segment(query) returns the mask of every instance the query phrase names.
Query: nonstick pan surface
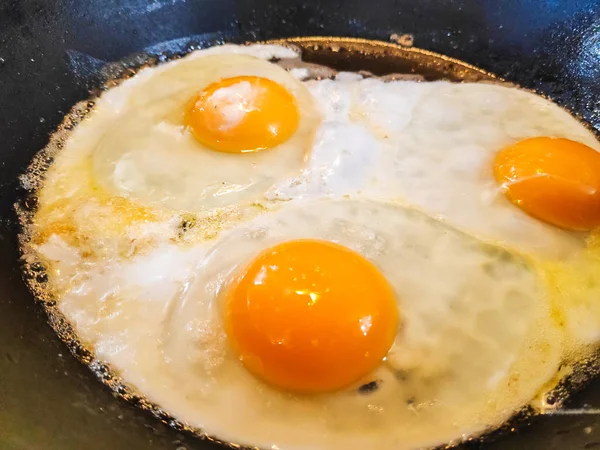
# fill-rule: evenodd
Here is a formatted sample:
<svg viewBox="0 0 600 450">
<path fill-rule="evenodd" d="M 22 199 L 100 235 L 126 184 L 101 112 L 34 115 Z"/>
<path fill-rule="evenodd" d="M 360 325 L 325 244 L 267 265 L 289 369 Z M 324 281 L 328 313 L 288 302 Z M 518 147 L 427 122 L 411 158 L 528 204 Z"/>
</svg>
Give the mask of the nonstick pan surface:
<svg viewBox="0 0 600 450">
<path fill-rule="evenodd" d="M 411 34 L 416 46 L 455 57 L 550 97 L 586 120 L 593 128 L 600 129 L 598 101 L 600 92 L 600 1 L 539 0 L 501 1 L 490 0 L 348 1 L 281 2 L 216 0 L 98 1 L 22 1 L 5 1 L 0 8 L 0 449 L 190 449 L 219 448 L 214 444 L 200 441 L 168 426 L 120 399 L 95 379 L 95 375 L 71 356 L 68 349 L 54 334 L 41 307 L 34 302 L 21 278 L 16 245 L 17 226 L 12 205 L 26 194 L 19 189 L 17 179 L 35 153 L 45 145 L 49 135 L 74 103 L 84 98 L 103 82 L 102 66 L 140 52 L 169 56 L 196 47 L 222 42 L 242 42 L 296 36 L 349 36 L 389 41 L 391 35 Z M 600 407 L 600 385 L 592 384 L 568 404 L 573 414 L 542 417 L 518 433 L 511 433 L 490 444 L 471 443 L 470 447 L 490 449 L 600 449 L 600 418 L 594 414 L 594 407 Z M 361 59 L 347 52 L 328 56 L 326 46 L 315 50 L 314 43 L 304 41 L 307 57 L 316 62 L 329 62 L 343 69 L 366 69 L 381 73 L 391 70 L 389 64 L 402 66 L 404 59 L 387 54 L 381 46 L 364 49 Z"/>
</svg>

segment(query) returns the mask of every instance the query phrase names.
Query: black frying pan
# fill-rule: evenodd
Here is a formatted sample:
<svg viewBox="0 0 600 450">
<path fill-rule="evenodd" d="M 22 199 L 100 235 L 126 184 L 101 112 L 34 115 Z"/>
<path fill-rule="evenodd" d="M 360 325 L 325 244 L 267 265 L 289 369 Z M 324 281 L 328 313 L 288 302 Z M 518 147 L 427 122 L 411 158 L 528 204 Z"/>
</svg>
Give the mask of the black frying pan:
<svg viewBox="0 0 600 450">
<path fill-rule="evenodd" d="M 0 9 L 0 450 L 159 449 L 199 449 L 220 448 L 215 444 L 199 440 L 162 422 L 119 398 L 95 379 L 95 375 L 71 356 L 67 347 L 54 335 L 43 312 L 26 289 L 21 277 L 16 244 L 17 224 L 12 204 L 25 196 L 16 179 L 74 103 L 89 96 L 89 91 L 103 82 L 102 65 L 142 51 L 167 55 L 222 41 L 240 42 L 296 36 L 351 36 L 389 41 L 390 35 L 411 33 L 416 46 L 461 59 L 554 99 L 600 130 L 600 0 L 317 0 L 309 2 L 289 0 L 272 3 L 262 0 L 80 0 L 3 0 Z M 531 426 L 486 443 L 472 442 L 468 447 L 489 449 L 576 450 L 600 448 L 600 417 L 593 414 L 593 406 L 600 406 L 600 382 L 575 396 L 567 406 L 585 414 L 546 416 L 533 420 Z M 316 49 L 310 44 L 306 56 L 317 62 L 330 63 L 342 69 L 368 69 L 379 73 L 408 66 L 402 57 L 384 54 L 381 46 L 366 45 L 354 53 L 328 54 L 327 45 Z"/>
</svg>

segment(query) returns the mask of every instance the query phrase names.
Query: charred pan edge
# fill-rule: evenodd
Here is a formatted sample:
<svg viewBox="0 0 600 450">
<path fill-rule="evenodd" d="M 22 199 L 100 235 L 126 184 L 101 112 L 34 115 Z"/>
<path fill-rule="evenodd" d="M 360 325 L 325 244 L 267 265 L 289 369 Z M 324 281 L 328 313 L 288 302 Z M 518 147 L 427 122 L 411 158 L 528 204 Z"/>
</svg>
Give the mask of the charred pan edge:
<svg viewBox="0 0 600 450">
<path fill-rule="evenodd" d="M 359 59 L 361 55 L 377 56 L 382 59 L 400 59 L 414 63 L 421 70 L 429 70 L 439 73 L 444 73 L 437 79 L 446 79 L 450 81 L 490 83 L 519 88 L 526 92 L 532 93 L 553 102 L 574 117 L 596 136 L 600 139 L 600 129 L 595 128 L 585 120 L 581 113 L 569 109 L 556 103 L 552 96 L 535 89 L 528 89 L 468 63 L 439 53 L 414 47 L 403 46 L 397 43 L 357 38 L 315 36 L 313 37 L 296 37 L 258 42 L 259 43 L 293 46 L 301 48 L 304 54 L 308 51 L 337 53 L 346 52 Z M 394 40 L 394 34 L 389 38 Z"/>
<path fill-rule="evenodd" d="M 47 283 L 48 279 L 43 262 L 39 259 L 31 242 L 30 227 L 37 208 L 37 192 L 43 186 L 46 171 L 51 165 L 56 155 L 63 147 L 71 132 L 93 109 L 97 98 L 105 91 L 133 76 L 142 69 L 180 58 L 200 47 L 188 46 L 184 52 L 158 55 L 143 53 L 126 58 L 122 62 L 108 64 L 100 73 L 99 86 L 90 91 L 90 98 L 75 104 L 55 132 L 51 135 L 47 146 L 35 155 L 25 173 L 20 176 L 21 184 L 25 190 L 25 196 L 14 205 L 20 222 L 19 248 L 24 280 L 34 298 L 46 311 L 48 322 L 76 359 L 87 366 L 103 384 L 107 386 L 119 397 L 149 414 L 175 430 L 230 448 L 244 450 L 260 450 L 256 448 L 223 441 L 207 434 L 200 429 L 189 426 L 174 418 L 131 388 L 105 363 L 95 358 L 93 354 L 78 337 L 72 326 L 57 307 L 57 299 Z M 393 74 L 399 78 L 415 79 L 423 69 L 437 74 L 437 79 L 449 79 L 455 81 L 482 82 L 512 85 L 504 80 L 467 63 L 432 52 L 385 42 L 352 38 L 308 37 L 266 41 L 257 43 L 282 45 L 299 50 L 302 60 L 307 52 L 333 53 L 348 52 L 347 56 L 356 59 L 359 66 L 361 56 L 375 56 L 382 59 L 404 60 L 416 68 L 411 74 Z M 436 448 L 448 449 L 490 442 L 515 431 L 535 420 L 537 416 L 532 408 L 525 407 L 499 429 L 484 430 L 481 434 L 450 443 Z M 555 396 L 555 404 L 558 408 L 568 396 L 588 383 L 592 377 L 577 377 L 565 378 L 551 394 Z M 296 60 L 297 66 L 308 69 L 313 78 L 326 78 L 335 76 L 336 70 L 329 71 L 311 62 L 309 57 L 306 63 Z M 371 76 L 370 72 L 362 72 L 362 76 Z"/>
<path fill-rule="evenodd" d="M 285 45 L 295 45 L 305 50 L 311 48 L 316 51 L 328 50 L 334 53 L 342 51 L 365 55 L 373 55 L 383 58 L 399 58 L 414 63 L 420 68 L 430 68 L 441 74 L 453 76 L 462 81 L 490 81 L 496 83 L 508 83 L 499 77 L 465 62 L 437 53 L 419 48 L 403 46 L 395 43 L 357 38 L 315 36 L 313 37 L 300 37 L 266 41 L 258 43 Z"/>
</svg>

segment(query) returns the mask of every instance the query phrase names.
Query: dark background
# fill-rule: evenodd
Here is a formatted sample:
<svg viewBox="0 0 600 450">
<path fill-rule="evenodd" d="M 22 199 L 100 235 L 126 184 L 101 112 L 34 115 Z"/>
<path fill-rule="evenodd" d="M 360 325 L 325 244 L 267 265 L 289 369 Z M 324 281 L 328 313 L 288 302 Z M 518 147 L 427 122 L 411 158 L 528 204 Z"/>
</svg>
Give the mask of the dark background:
<svg viewBox="0 0 600 450">
<path fill-rule="evenodd" d="M 119 60 L 135 52 L 182 51 L 190 41 L 195 44 L 318 35 L 349 36 L 387 40 L 391 34 L 413 33 L 415 46 L 456 57 L 549 96 L 587 120 L 596 130 L 600 130 L 600 0 L 315 0 L 311 1 L 219 0 L 84 0 L 78 1 L 0 0 L 0 450 L 158 449 L 213 448 L 208 444 L 180 434 L 121 400 L 95 379 L 92 373 L 72 357 L 47 324 L 45 315 L 24 287 L 18 267 L 15 236 L 17 229 L 12 205 L 20 194 L 16 179 L 33 155 L 46 144 L 49 135 L 74 103 L 88 96 L 89 89 L 98 84 L 98 69 L 107 62 Z M 545 417 L 520 433 L 511 435 L 485 449 L 579 450 L 600 448 L 600 418 L 593 414 Z M 600 407 L 600 386 L 592 386 L 574 398 L 571 407 Z"/>
</svg>

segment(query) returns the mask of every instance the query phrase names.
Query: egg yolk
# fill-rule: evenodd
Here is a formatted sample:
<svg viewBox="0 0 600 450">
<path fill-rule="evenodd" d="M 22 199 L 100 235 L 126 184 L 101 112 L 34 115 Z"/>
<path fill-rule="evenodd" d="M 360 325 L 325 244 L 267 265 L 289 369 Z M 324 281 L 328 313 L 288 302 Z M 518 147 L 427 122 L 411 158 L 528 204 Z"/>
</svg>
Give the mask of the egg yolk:
<svg viewBox="0 0 600 450">
<path fill-rule="evenodd" d="M 583 144 L 563 138 L 538 137 L 524 140 L 503 149 L 496 155 L 494 163 L 494 176 L 510 200 L 530 215 L 553 225 L 570 230 L 589 230 L 600 225 L 600 153 Z"/>
<path fill-rule="evenodd" d="M 270 79 L 253 76 L 241 76 L 219 80 L 209 85 L 192 100 L 187 111 L 185 121 L 195 138 L 202 144 L 211 149 L 224 152 L 239 153 L 257 151 L 275 147 L 290 138 L 297 129 L 299 122 L 299 113 L 295 98 L 287 89 Z"/>
<path fill-rule="evenodd" d="M 317 393 L 339 389 L 356 382 L 373 371 L 387 354 L 396 336 L 399 318 L 394 294 L 387 281 L 374 265 L 357 253 L 340 245 L 324 241 L 298 240 L 284 243 L 264 251 L 239 273 L 227 292 L 225 300 L 225 319 L 227 333 L 242 362 L 251 373 L 274 386 L 301 393 Z"/>
</svg>

